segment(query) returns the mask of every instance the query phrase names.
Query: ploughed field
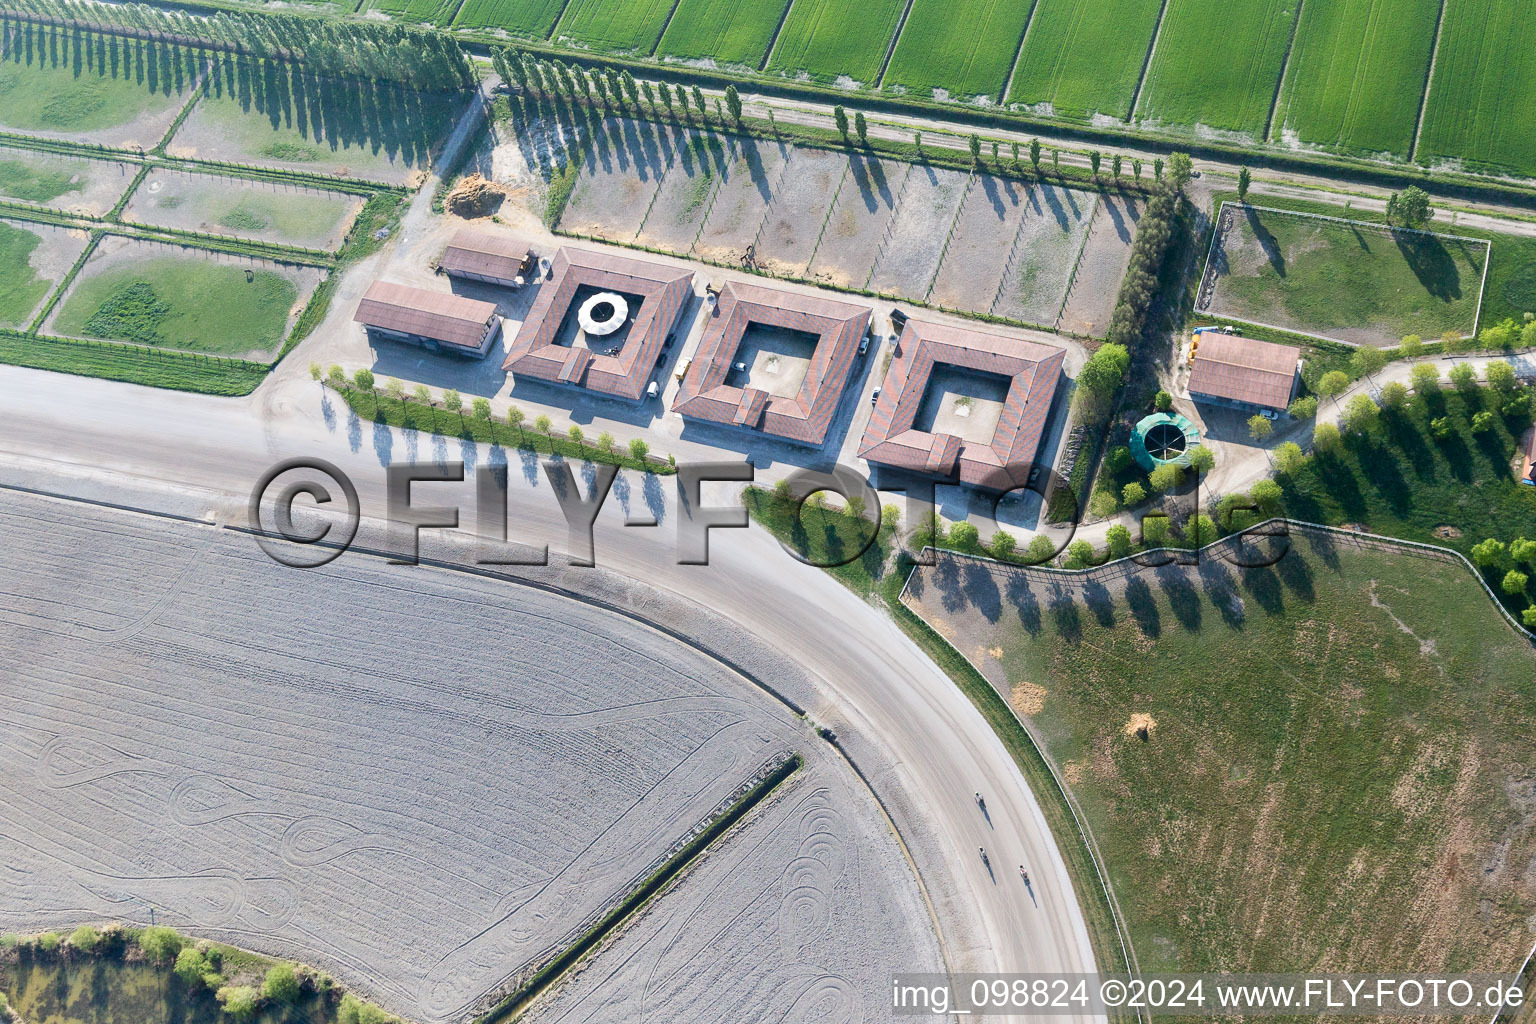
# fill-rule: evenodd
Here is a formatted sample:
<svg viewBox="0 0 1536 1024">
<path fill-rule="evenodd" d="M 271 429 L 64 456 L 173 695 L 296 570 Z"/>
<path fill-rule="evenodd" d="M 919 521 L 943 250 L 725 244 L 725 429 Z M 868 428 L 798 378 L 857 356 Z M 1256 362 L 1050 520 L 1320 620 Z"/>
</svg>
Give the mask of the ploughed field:
<svg viewBox="0 0 1536 1024">
<path fill-rule="evenodd" d="M 650 922 L 753 909 L 705 955 L 621 938 L 604 951 L 664 987 L 647 962 L 695 971 L 733 962 L 743 1020 L 778 1020 L 830 984 L 870 1007 L 881 1005 L 893 970 L 938 968 L 938 950 L 907 865 L 862 785 L 793 712 L 693 648 L 632 620 L 537 588 L 352 554 L 314 573 L 276 565 L 244 534 L 47 498 L 8 494 L 0 522 L 10 542 L 0 563 L 0 653 L 18 674 L 1 695 L 0 930 L 66 929 L 81 921 L 156 922 L 327 969 L 394 1012 L 424 1023 L 466 1019 L 517 972 L 559 950 L 641 881 L 766 762 L 798 749 L 807 761 L 770 805 L 725 836 L 724 854 L 740 864 L 724 885 L 709 872 L 687 877 L 647 905 Z M 865 952 L 872 932 L 890 939 L 876 955 Z M 768 998 L 751 982 L 771 975 L 776 987 Z"/>
</svg>

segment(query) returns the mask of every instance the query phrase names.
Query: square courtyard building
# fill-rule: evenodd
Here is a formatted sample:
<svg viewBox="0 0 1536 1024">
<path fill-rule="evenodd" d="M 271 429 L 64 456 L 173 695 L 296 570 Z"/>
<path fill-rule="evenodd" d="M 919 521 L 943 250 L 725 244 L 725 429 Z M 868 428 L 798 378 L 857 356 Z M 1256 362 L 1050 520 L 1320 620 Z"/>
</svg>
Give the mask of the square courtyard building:
<svg viewBox="0 0 1536 1024">
<path fill-rule="evenodd" d="M 1001 491 L 1025 485 L 1039 452 L 1062 376 L 1064 349 L 986 332 L 909 319 L 898 339 L 897 354 L 887 374 L 858 453 L 872 463 L 948 477 L 958 475 L 959 482 Z"/>
<path fill-rule="evenodd" d="M 872 313 L 869 307 L 733 281 L 722 288 L 714 314 L 673 403 L 672 410 L 693 419 L 758 431 L 805 445 L 820 447 L 825 441 Z"/>
<path fill-rule="evenodd" d="M 551 264 L 551 279 L 541 287 L 502 367 L 513 373 L 577 387 L 631 401 L 642 399 L 667 339 L 692 295 L 692 270 L 605 253 L 562 247 Z"/>
</svg>

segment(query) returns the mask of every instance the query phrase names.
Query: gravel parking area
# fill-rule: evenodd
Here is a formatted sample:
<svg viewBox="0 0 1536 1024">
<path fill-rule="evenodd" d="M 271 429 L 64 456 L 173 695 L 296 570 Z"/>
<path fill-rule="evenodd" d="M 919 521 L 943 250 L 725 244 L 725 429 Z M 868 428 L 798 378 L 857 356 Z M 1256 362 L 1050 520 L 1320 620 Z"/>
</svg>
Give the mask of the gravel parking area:
<svg viewBox="0 0 1536 1024">
<path fill-rule="evenodd" d="M 560 218 L 559 227 L 564 231 L 626 242 L 633 241 L 647 213 L 653 197 L 675 154 L 672 130 L 650 123 L 609 118 L 590 142 L 578 180 Z"/>
<path fill-rule="evenodd" d="M 1005 265 L 1021 223 L 1029 209 L 1031 188 L 1017 181 L 981 174 L 974 177 L 961 208 L 929 298 L 931 302 L 949 308 L 982 312 L 989 311 L 995 301 Z"/>
<path fill-rule="evenodd" d="M 1030 190 L 1028 207 L 1016 238 L 992 313 L 1048 327 L 1054 326 L 1064 303 L 1074 264 L 1081 250 L 1098 202 L 1096 195 L 1041 183 Z"/>
<path fill-rule="evenodd" d="M 110 211 L 134 178 L 137 168 L 131 164 L 0 146 L 0 197 L 37 203 L 73 213 L 100 217 Z M 42 198 L 52 187 L 39 194 L 37 186 L 48 179 L 58 179 L 66 183 L 62 192 L 50 198 Z"/>
<path fill-rule="evenodd" d="M 939 966 L 907 865 L 859 782 L 791 711 L 696 650 L 627 618 L 539 589 L 452 571 L 395 566 L 356 552 L 314 572 L 278 566 L 239 533 L 11 492 L 0 514 L 8 544 L 0 569 L 0 632 L 17 684 L 0 691 L 0 793 L 11 814 L 0 838 L 0 929 L 66 928 L 82 920 L 154 921 L 326 968 L 394 1011 L 424 1022 L 462 1020 L 520 967 L 569 941 L 765 761 L 787 748 L 807 754 L 802 775 L 649 909 L 640 924 L 697 921 L 693 908 L 751 905 L 738 921 L 770 926 L 773 947 L 751 928 L 687 930 L 698 956 L 674 947 L 692 969 L 725 972 L 747 1020 L 773 1020 L 754 979 L 806 982 L 805 994 L 849 985 L 867 1008 L 881 1007 L 894 965 Z M 650 976 L 680 1000 L 691 993 Z"/>
<path fill-rule="evenodd" d="M 758 242 L 758 262 L 768 272 L 788 276 L 802 276 L 815 251 L 828 211 L 849 168 L 849 162 L 845 155 L 831 151 L 797 147 L 791 157 L 779 184 Z"/>
<path fill-rule="evenodd" d="M 701 258 L 732 264 L 739 262 L 749 246 L 756 241 L 790 157 L 791 149 L 787 144 L 734 136 L 730 141 L 733 162 L 712 203 L 708 217 L 693 249 Z"/>
<path fill-rule="evenodd" d="M 915 164 L 908 176 L 885 241 L 874 267 L 868 286 L 873 290 L 921 299 L 926 295 L 938 268 L 943 244 L 964 197 L 969 175 L 962 172 Z"/>
<path fill-rule="evenodd" d="M 897 199 L 913 165 L 900 162 L 875 160 L 855 153 L 849 160 L 849 171 L 842 184 L 809 268 L 809 276 L 818 281 L 846 288 L 864 288 L 890 225 Z"/>
<path fill-rule="evenodd" d="M 691 130 L 676 136 L 670 164 L 651 203 L 637 237 L 642 244 L 682 254 L 689 253 L 707 215 L 716 190 L 727 176 L 731 162 L 724 136 Z"/>
<path fill-rule="evenodd" d="M 1145 205 L 1140 201 L 1108 193 L 1103 197 L 1092 222 L 1075 277 L 1063 308 L 1058 328 L 1072 334 L 1101 337 L 1107 332 L 1122 281 L 1129 263 L 1136 226 Z"/>
</svg>

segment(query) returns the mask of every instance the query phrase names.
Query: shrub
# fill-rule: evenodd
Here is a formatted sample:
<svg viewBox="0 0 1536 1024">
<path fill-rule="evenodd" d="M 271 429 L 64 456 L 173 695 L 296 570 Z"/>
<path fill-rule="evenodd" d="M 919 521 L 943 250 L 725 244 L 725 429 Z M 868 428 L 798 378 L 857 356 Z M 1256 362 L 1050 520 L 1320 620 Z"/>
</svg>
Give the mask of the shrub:
<svg viewBox="0 0 1536 1024">
<path fill-rule="evenodd" d="M 338 1024 L 392 1024 L 393 1019 L 377 1007 L 363 1001 L 350 993 L 345 993 L 341 999 L 337 1019 Z"/>
<path fill-rule="evenodd" d="M 226 1013 L 238 1020 L 250 1019 L 257 1010 L 259 999 L 257 992 L 251 986 L 225 986 L 216 991 L 216 998 Z"/>
<path fill-rule="evenodd" d="M 1092 544 L 1084 538 L 1073 541 L 1068 547 L 1067 554 L 1066 568 L 1073 569 L 1080 569 L 1088 567 L 1094 562 L 1095 552 Z"/>
<path fill-rule="evenodd" d="M 139 938 L 139 946 L 150 959 L 159 962 L 169 962 L 175 958 L 184 945 L 184 940 L 175 930 L 164 926 L 151 926 L 144 929 Z"/>
<path fill-rule="evenodd" d="M 1477 372 L 1470 363 L 1458 363 L 1451 368 L 1447 375 L 1449 380 L 1456 389 L 1465 395 L 1475 391 L 1478 386 Z"/>
<path fill-rule="evenodd" d="M 283 1003 L 293 1003 L 300 994 L 301 984 L 293 965 L 286 963 L 277 963 L 268 969 L 262 984 L 262 996 L 266 999 Z"/>
<path fill-rule="evenodd" d="M 1208 448 L 1202 445 L 1197 445 L 1189 449 L 1188 456 L 1191 468 L 1204 474 L 1214 468 L 1215 462 L 1214 453 Z"/>
<path fill-rule="evenodd" d="M 1438 417 L 1430 420 L 1430 429 L 1431 433 L 1436 439 L 1443 440 L 1449 439 L 1454 433 L 1454 429 L 1448 417 Z"/>
<path fill-rule="evenodd" d="M 1313 445 L 1315 451 L 1327 453 L 1337 451 L 1341 444 L 1342 438 L 1338 427 L 1331 423 L 1321 423 L 1314 428 Z"/>
<path fill-rule="evenodd" d="M 173 970 L 176 976 L 189 986 L 195 986 L 202 983 L 205 977 L 213 973 L 211 966 L 200 951 L 192 947 L 185 947 L 177 954 Z"/>
<path fill-rule="evenodd" d="M 97 929 L 89 925 L 82 925 L 70 934 L 68 942 L 70 946 L 75 949 L 88 954 L 94 951 L 100 942 L 101 936 Z"/>
<path fill-rule="evenodd" d="M 1300 396 L 1291 402 L 1288 408 L 1289 414 L 1295 418 L 1301 420 L 1312 419 L 1316 414 L 1318 403 L 1317 399 L 1312 396 Z"/>
<path fill-rule="evenodd" d="M 1373 431 L 1379 423 L 1380 409 L 1368 394 L 1360 394 L 1353 397 L 1344 411 L 1343 422 L 1346 428 L 1354 432 L 1365 433 Z"/>
<path fill-rule="evenodd" d="M 1495 428 L 1497 418 L 1492 411 L 1482 411 L 1474 414 L 1471 421 L 1471 427 L 1474 433 L 1485 433 Z"/>
<path fill-rule="evenodd" d="M 1523 538 L 1517 538 L 1509 544 L 1509 552 L 1512 559 L 1522 563 L 1536 565 L 1536 540 L 1530 540 Z"/>
<path fill-rule="evenodd" d="M 1297 471 L 1305 462 L 1306 455 L 1296 442 L 1286 442 L 1281 444 L 1274 449 L 1273 455 L 1278 471 L 1287 474 L 1291 474 Z"/>
<path fill-rule="evenodd" d="M 1482 567 L 1492 567 L 1501 563 L 1505 553 L 1505 545 L 1499 540 L 1492 538 L 1488 538 L 1474 546 L 1472 550 L 1472 557 L 1475 564 Z"/>
<path fill-rule="evenodd" d="M 1183 482 L 1183 467 L 1175 463 L 1167 463 L 1157 466 L 1149 475 L 1149 483 L 1153 491 L 1157 493 L 1166 493 L 1175 489 Z"/>
<path fill-rule="evenodd" d="M 977 549 L 979 540 L 979 532 L 976 526 L 968 522 L 958 522 L 949 530 L 949 539 L 952 546 L 963 551 L 973 551 Z"/>
<path fill-rule="evenodd" d="M 1089 504 L 1089 511 L 1096 518 L 1107 518 L 1117 512 L 1119 508 L 1119 502 L 1112 490 L 1105 488 L 1097 488 L 1090 497 Z"/>
<path fill-rule="evenodd" d="M 1510 570 L 1504 577 L 1501 585 L 1504 592 L 1512 596 L 1523 593 L 1529 582 L 1528 574 L 1515 570 Z"/>
<path fill-rule="evenodd" d="M 375 378 L 373 372 L 369 369 L 365 367 L 355 371 L 353 378 L 354 382 L 358 388 L 370 391 L 374 390 L 375 382 Z"/>
<path fill-rule="evenodd" d="M 1037 534 L 1025 551 L 1025 560 L 1030 564 L 1036 565 L 1044 563 L 1055 557 L 1057 549 L 1055 543 L 1048 537 L 1043 534 Z"/>
<path fill-rule="evenodd" d="M 1167 412 L 1172 408 L 1173 400 L 1172 395 L 1165 390 L 1159 390 L 1154 397 L 1154 405 L 1157 411 L 1163 412 Z"/>
<path fill-rule="evenodd" d="M 59 934 L 54 932 L 46 932 L 37 936 L 35 940 L 35 945 L 44 952 L 50 953 L 54 952 L 60 947 L 62 940 Z"/>
<path fill-rule="evenodd" d="M 1127 507 L 1133 507 L 1146 499 L 1147 495 L 1146 489 L 1138 482 L 1133 481 L 1126 484 L 1122 490 L 1123 503 Z"/>
<path fill-rule="evenodd" d="M 1410 371 L 1410 376 L 1414 392 L 1421 395 L 1434 391 L 1438 391 L 1440 383 L 1440 371 L 1433 363 L 1419 363 L 1414 365 Z"/>
<path fill-rule="evenodd" d="M 1016 540 L 1013 535 L 1003 530 L 997 530 L 992 538 L 990 544 L 991 554 L 1000 559 L 1008 559 L 1014 553 L 1016 546 Z"/>
<path fill-rule="evenodd" d="M 1522 615 L 1522 621 L 1525 627 L 1530 630 L 1536 631 L 1536 605 L 1533 605 L 1523 610 Z"/>
<path fill-rule="evenodd" d="M 1110 449 L 1106 457 L 1106 466 L 1111 473 L 1117 473 L 1127 468 L 1131 463 L 1133 457 L 1130 448 L 1125 445 L 1119 445 Z"/>
<path fill-rule="evenodd" d="M 1106 531 L 1106 539 L 1110 558 L 1120 558 L 1129 553 L 1132 543 L 1129 528 L 1117 522 Z"/>
<path fill-rule="evenodd" d="M 1408 404 L 1409 394 L 1407 387 L 1400 382 L 1394 381 L 1383 386 L 1381 394 L 1383 406 L 1394 411 L 1400 411 Z"/>
</svg>

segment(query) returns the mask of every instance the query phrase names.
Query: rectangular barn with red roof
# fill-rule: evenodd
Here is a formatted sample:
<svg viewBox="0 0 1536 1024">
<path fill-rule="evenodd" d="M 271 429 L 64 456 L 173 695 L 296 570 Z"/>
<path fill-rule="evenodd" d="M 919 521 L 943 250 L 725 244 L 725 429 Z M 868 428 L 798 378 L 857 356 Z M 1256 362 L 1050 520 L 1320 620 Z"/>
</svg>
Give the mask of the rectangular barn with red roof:
<svg viewBox="0 0 1536 1024">
<path fill-rule="evenodd" d="M 812 447 L 824 444 L 871 316 L 870 307 L 733 281 L 723 287 L 711 320 L 671 408 L 685 417 L 758 431 Z"/>
<path fill-rule="evenodd" d="M 958 477 L 960 483 L 1002 491 L 1026 484 L 1040 449 L 1063 372 L 1064 349 L 977 330 L 909 319 L 898 340 L 897 352 L 860 445 L 859 456 L 873 463 L 919 472 Z"/>
</svg>

